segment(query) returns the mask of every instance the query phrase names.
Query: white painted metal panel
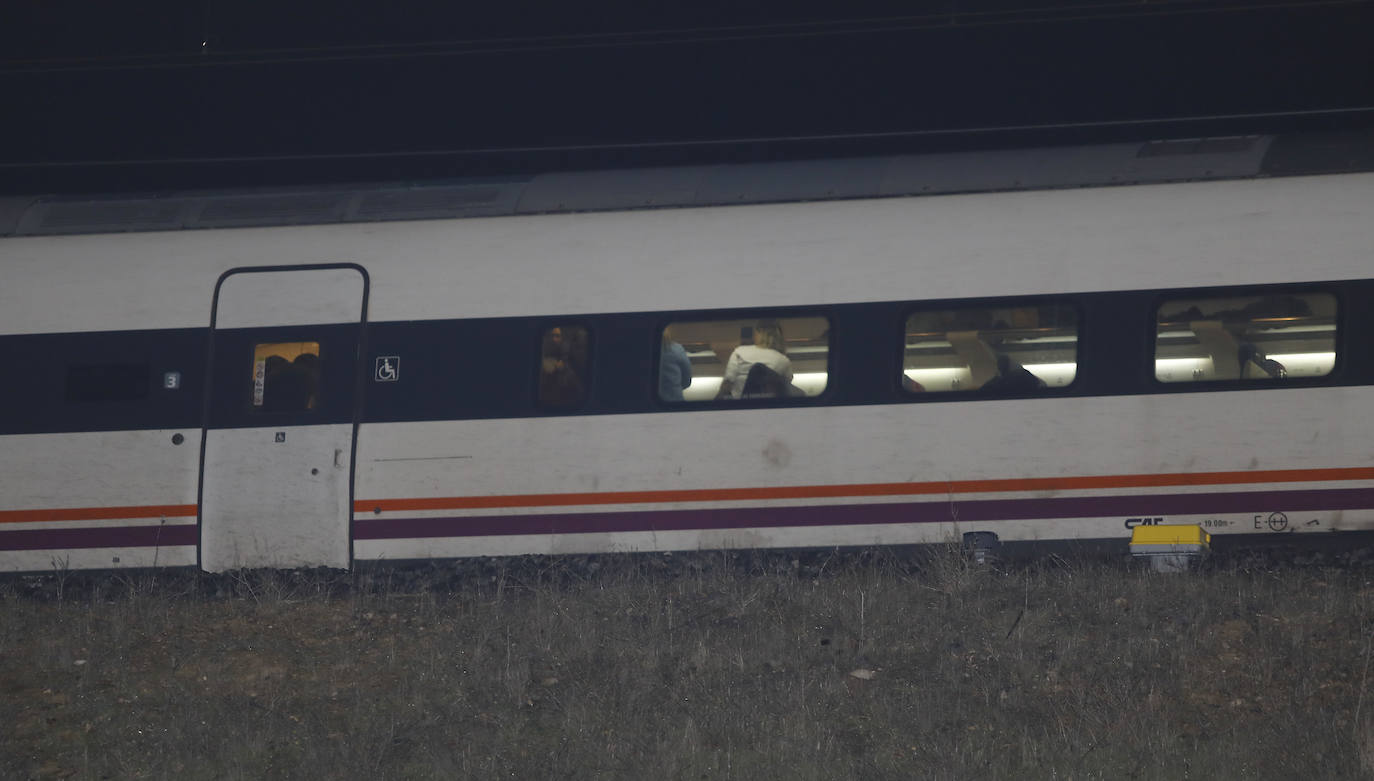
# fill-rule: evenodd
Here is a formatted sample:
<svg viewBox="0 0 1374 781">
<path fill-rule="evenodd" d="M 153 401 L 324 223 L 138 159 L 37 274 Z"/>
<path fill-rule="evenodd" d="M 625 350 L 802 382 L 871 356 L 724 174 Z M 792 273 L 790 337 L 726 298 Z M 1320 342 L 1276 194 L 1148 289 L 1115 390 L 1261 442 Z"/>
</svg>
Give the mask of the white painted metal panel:
<svg viewBox="0 0 1374 781">
<path fill-rule="evenodd" d="M 174 566 L 195 564 L 194 532 L 200 433 L 200 429 L 60 433 L 0 436 L 0 512 L 5 517 L 0 532 L 45 533 L 93 532 L 97 535 L 135 528 L 160 528 L 141 547 L 71 547 L 0 551 L 0 571 L 49 571 L 69 569 Z M 181 444 L 174 443 L 174 436 L 181 435 Z"/>
<path fill-rule="evenodd" d="M 102 508 L 161 505 L 194 505 L 198 475 L 200 428 L 184 429 L 61 433 L 0 436 L 0 510 L 42 510 L 66 508 Z M 179 446 L 172 441 L 177 433 L 185 438 Z"/>
<path fill-rule="evenodd" d="M 867 483 L 987 480 L 1011 478 L 1368 467 L 1368 442 L 1374 441 L 1374 420 L 1360 412 L 1374 402 L 1374 390 L 1363 386 L 1131 396 L 1039 398 L 920 404 L 826 407 L 821 415 L 809 408 L 720 410 L 653 414 L 371 424 L 359 427 L 356 499 L 703 489 Z"/>
<path fill-rule="evenodd" d="M 361 540 L 356 543 L 355 558 L 359 560 L 392 560 L 521 555 L 559 555 L 765 548 L 825 548 L 873 545 L 902 545 L 958 543 L 965 532 L 987 529 L 954 523 L 900 524 L 746 528 L 601 533 L 558 535 L 540 534 L 443 538 L 403 538 L 387 540 Z M 1003 541 L 1098 539 L 1121 532 L 1120 519 L 1075 518 L 1003 522 L 995 530 Z M 1123 546 L 1130 535 L 1123 534 Z"/>
<path fill-rule="evenodd" d="M 218 430 L 207 432 L 202 508 L 201 563 L 206 571 L 221 571 L 243 567 L 281 567 L 322 566 L 345 568 L 349 565 L 348 530 L 348 482 L 352 424 Z"/>
<path fill-rule="evenodd" d="M 206 434 L 201 483 L 201 567 L 211 572 L 247 567 L 349 566 L 350 477 L 352 462 L 353 422 L 303 425 L 299 412 L 270 427 L 211 429 Z M 357 268 L 325 268 L 304 270 L 239 272 L 227 277 L 219 289 L 217 329 L 254 326 L 309 325 L 361 321 L 365 284 L 363 275 Z M 212 395 L 241 396 L 244 386 L 211 388 Z M 351 388 L 332 389 L 341 397 L 350 394 Z M 352 349 L 334 358 L 352 360 Z"/>
<path fill-rule="evenodd" d="M 1374 399 L 1371 388 L 1340 387 L 1089 398 L 1054 398 L 919 405 L 834 407 L 817 416 L 807 409 L 761 409 L 488 421 L 370 424 L 360 428 L 356 494 L 359 521 L 384 523 L 387 518 L 443 518 L 830 505 L 1031 500 L 1078 497 L 1370 488 L 1373 480 L 1250 483 L 1006 490 L 954 488 L 963 481 L 1339 469 L 1368 466 L 1367 442 L 1374 436 L 1374 420 L 1356 414 Z M 893 523 L 798 527 L 703 529 L 378 539 L 358 539 L 354 553 L 358 559 L 751 547 L 852 545 L 939 542 L 969 531 L 994 531 L 1004 540 L 1129 538 L 1125 512 L 1113 515 L 951 523 Z M 1308 510 L 1279 530 L 1258 525 L 1251 511 L 1169 516 L 1169 522 L 1205 524 L 1211 533 L 1320 532 L 1374 529 L 1374 510 Z M 791 486 L 841 486 L 857 484 L 950 484 L 950 492 L 773 499 L 672 497 L 670 492 Z M 429 509 L 367 510 L 367 501 L 460 497 L 456 504 Z M 543 500 L 464 504 L 462 497 L 574 494 L 566 504 Z M 669 492 L 663 497 L 628 504 L 614 498 L 598 504 L 595 497 L 620 492 Z M 1278 495 L 1270 511 L 1286 509 Z"/>
<path fill-rule="evenodd" d="M 217 328 L 236 328 L 268 325 L 285 326 L 359 322 L 364 283 L 362 276 L 353 268 L 335 268 L 234 274 L 227 277 L 221 286 L 215 324 Z"/>
<path fill-rule="evenodd" d="M 193 567 L 196 562 L 196 547 L 192 545 L 157 547 L 91 548 L 66 549 L 61 551 L 45 550 L 14 550 L 0 551 L 0 571 L 50 573 L 73 570 L 169 567 Z"/>
<path fill-rule="evenodd" d="M 0 287 L 0 334 L 202 326 L 207 322 L 207 292 L 223 271 L 279 258 L 302 264 L 353 261 L 367 266 L 372 277 L 370 321 L 795 305 L 810 302 L 841 303 L 899 299 L 950 298 L 1363 278 L 1369 271 L 1370 225 L 1374 225 L 1374 173 L 1121 187 L 648 211 L 164 233 L 5 239 L 0 248 L 7 283 Z"/>
</svg>

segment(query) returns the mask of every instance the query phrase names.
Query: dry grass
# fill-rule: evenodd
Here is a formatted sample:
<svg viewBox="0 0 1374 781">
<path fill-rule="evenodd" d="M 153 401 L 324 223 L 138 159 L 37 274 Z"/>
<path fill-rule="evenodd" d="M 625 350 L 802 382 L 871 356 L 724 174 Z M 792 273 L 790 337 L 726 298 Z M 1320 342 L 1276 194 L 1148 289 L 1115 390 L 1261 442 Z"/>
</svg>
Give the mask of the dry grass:
<svg viewBox="0 0 1374 781">
<path fill-rule="evenodd" d="M 610 779 L 1325 778 L 1374 777 L 1374 692 L 1370 692 L 1374 572 L 1364 567 L 1222 566 L 1194 576 L 1160 575 L 1114 564 L 1053 560 L 1011 570 L 972 566 L 953 550 L 898 555 L 886 552 L 793 560 L 785 555 L 731 554 L 474 563 L 433 571 L 381 570 L 363 574 L 271 573 L 27 579 L 0 583 L 0 775 L 9 778 L 606 778 Z"/>
</svg>

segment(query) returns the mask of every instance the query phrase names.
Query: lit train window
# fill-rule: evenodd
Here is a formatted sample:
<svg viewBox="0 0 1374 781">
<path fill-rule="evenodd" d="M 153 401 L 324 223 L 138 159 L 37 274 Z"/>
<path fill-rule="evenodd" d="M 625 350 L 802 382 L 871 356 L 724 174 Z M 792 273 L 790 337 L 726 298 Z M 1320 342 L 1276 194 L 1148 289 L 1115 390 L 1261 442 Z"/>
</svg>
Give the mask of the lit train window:
<svg viewBox="0 0 1374 781">
<path fill-rule="evenodd" d="M 281 342 L 255 344 L 253 365 L 252 410 L 262 412 L 306 412 L 318 408 L 319 376 L 319 342 Z"/>
<path fill-rule="evenodd" d="M 1267 295 L 1174 299 L 1163 302 L 1156 311 L 1155 376 L 1160 382 L 1186 382 L 1220 380 L 1281 380 L 1291 378 L 1324 376 L 1332 372 L 1336 357 L 1336 298 L 1326 293 L 1283 293 Z"/>
<path fill-rule="evenodd" d="M 1069 303 L 1054 302 L 1029 305 L 967 307 L 917 311 L 906 320 L 901 384 L 908 392 L 1037 392 L 1069 385 L 1075 379 L 1079 320 L 1077 309 Z"/>
<path fill-rule="evenodd" d="M 665 401 L 698 401 L 812 397 L 823 393 L 828 383 L 829 347 L 829 320 L 822 317 L 763 318 L 749 317 L 724 320 L 674 322 L 660 334 L 659 397 Z"/>
<path fill-rule="evenodd" d="M 585 401 L 588 359 L 588 332 L 585 326 L 559 324 L 545 329 L 541 334 L 538 391 L 537 395 L 539 405 L 549 407 L 568 407 L 578 405 Z"/>
</svg>

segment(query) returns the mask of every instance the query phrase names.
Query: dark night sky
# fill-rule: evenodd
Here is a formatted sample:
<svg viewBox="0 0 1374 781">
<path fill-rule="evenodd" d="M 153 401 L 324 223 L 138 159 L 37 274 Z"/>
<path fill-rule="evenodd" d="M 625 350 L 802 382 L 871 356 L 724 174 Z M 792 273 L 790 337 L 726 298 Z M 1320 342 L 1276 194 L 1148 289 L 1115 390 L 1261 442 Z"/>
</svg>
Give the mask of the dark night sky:
<svg viewBox="0 0 1374 781">
<path fill-rule="evenodd" d="M 675 9 L 642 2 L 556 4 L 543 0 L 472 5 L 258 0 L 124 4 L 14 0 L 0 14 L 0 87 L 10 108 L 0 136 L 0 192 L 63 192 L 490 175 L 562 168 L 715 161 L 1374 126 L 1374 112 L 1326 112 L 1374 105 L 1374 1 L 1257 3 L 1204 0 L 1115 4 L 1108 0 L 947 0 L 942 3 L 701 4 Z M 1232 119 L 1158 123 L 1171 118 L 1267 114 Z M 970 128 L 1045 126 L 1040 129 L 965 132 Z"/>
</svg>

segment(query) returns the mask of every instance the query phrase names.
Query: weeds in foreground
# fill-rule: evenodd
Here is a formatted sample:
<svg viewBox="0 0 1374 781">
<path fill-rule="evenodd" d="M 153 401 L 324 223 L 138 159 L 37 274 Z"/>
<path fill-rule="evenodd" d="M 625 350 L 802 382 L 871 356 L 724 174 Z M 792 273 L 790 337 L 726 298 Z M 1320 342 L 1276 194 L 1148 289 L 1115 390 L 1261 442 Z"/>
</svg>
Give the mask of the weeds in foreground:
<svg viewBox="0 0 1374 781">
<path fill-rule="evenodd" d="M 1309 775 L 1355 778 L 1374 772 L 1374 721 L 1369 691 L 1374 595 L 1366 569 L 1233 567 L 1190 576 L 1160 575 L 1096 562 L 1052 559 L 1016 569 L 974 565 L 957 550 L 931 549 L 912 555 L 884 551 L 808 557 L 750 553 L 482 562 L 411 570 L 146 575 L 0 583 L 0 718 L 12 728 L 0 734 L 0 775 L 7 777 L 298 777 L 839 778 L 1273 778 Z"/>
</svg>

